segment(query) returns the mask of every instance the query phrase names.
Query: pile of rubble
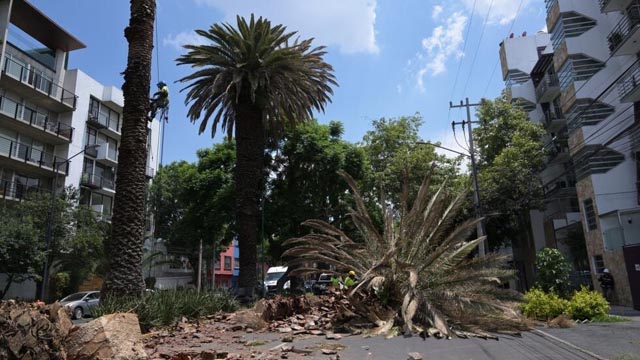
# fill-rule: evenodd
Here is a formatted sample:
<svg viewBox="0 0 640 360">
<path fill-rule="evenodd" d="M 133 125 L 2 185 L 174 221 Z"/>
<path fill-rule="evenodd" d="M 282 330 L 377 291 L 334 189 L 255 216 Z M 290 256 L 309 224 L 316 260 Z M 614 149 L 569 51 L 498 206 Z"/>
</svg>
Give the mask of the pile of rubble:
<svg viewBox="0 0 640 360">
<path fill-rule="evenodd" d="M 59 304 L 45 305 L 41 303 L 22 303 L 11 300 L 0 302 L 0 359 L 57 359 L 66 359 L 67 355 L 63 343 L 73 326 L 65 309 Z"/>
</svg>

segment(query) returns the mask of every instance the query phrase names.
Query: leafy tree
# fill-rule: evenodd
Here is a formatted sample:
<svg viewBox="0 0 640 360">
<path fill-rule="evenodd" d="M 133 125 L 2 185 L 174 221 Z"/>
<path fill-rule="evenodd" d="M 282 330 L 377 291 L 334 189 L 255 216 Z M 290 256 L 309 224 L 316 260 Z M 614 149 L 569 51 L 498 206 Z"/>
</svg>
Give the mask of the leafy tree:
<svg viewBox="0 0 640 360">
<path fill-rule="evenodd" d="M 207 30 L 195 30 L 209 43 L 202 45 L 186 45 L 187 53 L 178 58 L 178 65 L 190 65 L 196 71 L 180 80 L 188 90 L 185 103 L 191 104 L 188 113 L 190 120 L 195 122 L 202 117 L 199 130 L 203 133 L 211 119 L 212 136 L 219 126 L 230 138 L 235 132 L 236 146 L 236 165 L 234 174 L 236 187 L 236 219 L 238 227 L 240 255 L 239 289 L 250 296 L 256 281 L 256 245 L 260 215 L 259 204 L 263 185 L 265 147 L 267 135 L 275 135 L 287 123 L 291 124 L 311 118 L 313 110 L 323 110 L 332 93 L 331 85 L 336 85 L 332 67 L 322 59 L 326 53 L 323 47 L 312 47 L 312 40 L 294 40 L 295 32 L 287 32 L 283 25 L 272 26 L 270 21 L 260 17 L 256 21 L 252 15 L 250 21 L 238 16 L 236 29 L 230 24 L 214 24 Z"/>
<path fill-rule="evenodd" d="M 473 132 L 479 155 L 478 163 L 481 203 L 484 213 L 488 215 L 487 229 L 490 246 L 495 248 L 511 240 L 514 248 L 523 253 L 526 278 L 524 283 L 530 286 L 533 279 L 533 267 L 535 256 L 535 248 L 530 223 L 529 210 L 543 208 L 543 187 L 537 175 L 544 165 L 545 155 L 542 139 L 544 131 L 541 125 L 528 121 L 527 116 L 520 107 L 511 103 L 504 95 L 492 101 L 485 101 L 479 108 L 477 114 L 480 124 Z"/>
<path fill-rule="evenodd" d="M 350 226 L 347 215 L 350 196 L 346 182 L 336 174 L 340 171 L 347 171 L 359 180 L 364 179 L 368 166 L 363 149 L 342 139 L 343 127 L 342 123 L 334 121 L 327 125 L 322 125 L 315 122 L 300 125 L 294 130 L 287 130 L 273 150 L 274 155 L 271 165 L 271 172 L 265 209 L 265 231 L 268 235 L 272 259 L 279 259 L 283 250 L 282 241 L 292 237 L 298 237 L 308 233 L 309 229 L 301 224 L 309 218 L 320 218 L 346 231 Z"/>
<path fill-rule="evenodd" d="M 146 181 L 145 170 L 147 159 L 147 126 L 150 107 L 149 100 L 154 24 L 156 5 L 155 0 L 130 0 L 130 21 L 124 32 L 129 45 L 128 51 L 127 66 L 124 72 L 124 83 L 122 87 L 124 100 L 122 132 L 118 155 L 118 172 L 112 222 L 112 237 L 110 244 L 108 272 L 104 282 L 102 292 L 105 297 L 112 295 L 142 296 L 145 288 L 142 270 L 142 259 L 144 242 Z"/>
<path fill-rule="evenodd" d="M 571 285 L 569 279 L 571 268 L 567 260 L 560 250 L 551 248 L 544 248 L 537 253 L 535 264 L 537 272 L 537 280 L 536 284 L 542 288 L 545 292 L 554 292 L 559 295 L 565 297 L 567 296 Z"/>
<path fill-rule="evenodd" d="M 5 287 L 1 290 L 0 299 L 4 298 L 7 292 L 13 283 L 19 283 L 30 279 L 39 280 L 46 253 L 46 249 L 42 240 L 41 233 L 34 225 L 31 217 L 23 216 L 12 209 L 4 209 L 0 211 L 0 273 L 5 273 L 7 276 Z"/>
<path fill-rule="evenodd" d="M 458 173 L 457 166 L 461 159 L 450 159 L 435 152 L 435 147 L 419 143 L 423 141 L 419 135 L 419 130 L 423 123 L 422 117 L 417 113 L 416 115 L 389 119 L 383 118 L 373 121 L 373 130 L 367 131 L 363 138 L 363 146 L 371 166 L 373 173 L 368 182 L 367 191 L 373 191 L 374 198 L 378 193 L 380 184 L 385 194 L 389 194 L 391 201 L 396 204 L 400 204 L 400 197 L 406 194 L 411 200 L 416 196 L 422 180 L 426 175 L 430 173 L 432 183 L 431 188 L 436 190 L 445 179 L 449 179 L 454 186 L 459 186 L 464 183 L 462 179 L 457 177 Z M 401 184 L 406 184 L 407 188 L 403 189 Z"/>
<path fill-rule="evenodd" d="M 68 186 L 53 202 L 53 240 L 47 254 L 43 240 L 49 221 L 49 217 L 40 215 L 50 213 L 52 204 L 50 194 L 44 193 L 31 195 L 24 201 L 6 208 L 2 217 L 5 222 L 1 226 L 7 233 L 0 235 L 3 239 L 14 240 L 26 246 L 23 253 L 30 254 L 29 258 L 15 261 L 26 261 L 30 264 L 29 269 L 37 269 L 36 276 L 24 270 L 24 266 L 6 265 L 18 269 L 12 272 L 24 271 L 23 281 L 27 278 L 41 280 L 40 275 L 43 268 L 44 258 L 48 255 L 51 278 L 57 273 L 66 273 L 70 276 L 67 286 L 57 291 L 68 292 L 75 291 L 80 284 L 103 266 L 105 261 L 104 248 L 104 241 L 107 236 L 108 225 L 98 220 L 94 212 L 86 206 L 78 206 L 78 190 Z M 14 248 L 7 251 L 8 256 L 23 258 L 22 253 Z M 27 246 L 34 236 L 39 246 L 33 247 Z M 38 251 L 43 251 L 43 256 L 38 255 Z"/>
<path fill-rule="evenodd" d="M 207 255 L 212 253 L 212 242 L 216 241 L 218 250 L 227 246 L 231 240 L 234 231 L 233 204 L 234 189 L 233 168 L 235 161 L 235 151 L 233 142 L 226 141 L 211 148 L 198 150 L 198 161 L 194 164 L 183 161 L 170 163 L 159 170 L 150 189 L 150 205 L 157 224 L 155 237 L 164 239 L 168 247 L 178 248 L 184 250 L 192 263 L 196 263 L 200 241 L 205 245 L 204 251 Z"/>
</svg>

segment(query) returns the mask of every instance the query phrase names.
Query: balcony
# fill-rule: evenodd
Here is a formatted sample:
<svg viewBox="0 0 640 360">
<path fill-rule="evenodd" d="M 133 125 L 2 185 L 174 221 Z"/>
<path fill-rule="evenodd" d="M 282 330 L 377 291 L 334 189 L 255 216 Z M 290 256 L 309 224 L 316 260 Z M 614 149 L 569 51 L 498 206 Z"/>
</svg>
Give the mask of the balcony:
<svg viewBox="0 0 640 360">
<path fill-rule="evenodd" d="M 607 36 L 608 46 L 612 56 L 629 55 L 634 55 L 639 51 L 638 41 L 640 41 L 640 31 L 638 31 L 638 25 L 640 25 L 640 3 L 630 6 L 626 14 Z"/>
<path fill-rule="evenodd" d="M 100 175 L 93 173 L 84 172 L 81 178 L 80 185 L 88 188 L 97 190 L 102 189 L 111 191 L 115 191 L 115 181 L 113 176 L 106 176 Z"/>
<path fill-rule="evenodd" d="M 569 179 L 567 180 L 561 180 L 554 183 L 548 185 L 544 187 L 545 200 L 548 201 L 556 199 L 577 198 L 577 194 L 575 184 L 576 183 L 575 179 Z"/>
<path fill-rule="evenodd" d="M 619 95 L 621 103 L 632 103 L 640 101 L 640 67 L 639 67 L 635 69 L 634 68 L 633 72 L 623 79 L 621 83 L 618 86 Z"/>
<path fill-rule="evenodd" d="M 109 167 L 117 167 L 118 163 L 117 157 L 118 157 L 117 149 L 114 144 L 108 143 L 101 143 L 99 147 L 97 148 L 97 152 L 96 161 L 100 163 Z"/>
<path fill-rule="evenodd" d="M 111 216 L 113 216 L 109 213 L 105 213 L 105 210 L 104 205 L 100 204 L 101 205 L 91 205 L 90 207 L 96 214 L 96 218 L 97 216 L 98 220 L 109 222 L 111 221 Z"/>
<path fill-rule="evenodd" d="M 47 114 L 41 113 L 6 97 L 0 95 L 0 114 L 16 121 L 6 122 L 6 126 L 32 137 L 37 138 L 45 139 L 47 143 L 60 144 L 69 143 L 72 139 L 74 128 L 58 121 Z"/>
<path fill-rule="evenodd" d="M 551 145 L 551 149 L 549 150 L 548 157 L 548 163 L 555 163 L 567 161 L 569 158 L 569 152 L 568 139 L 564 138 L 565 139 L 554 139 Z"/>
<path fill-rule="evenodd" d="M 45 170 L 49 172 L 56 172 L 67 175 L 68 171 L 68 163 L 66 159 L 55 155 L 6 138 L 0 137 L 0 160 L 6 158 L 14 162 L 18 166 L 27 171 L 34 170 Z M 61 167 L 62 163 L 66 165 Z"/>
<path fill-rule="evenodd" d="M 37 194 L 46 193 L 50 193 L 52 190 L 41 188 L 42 187 L 31 186 L 19 183 L 6 180 L 0 180 L 0 198 L 7 200 L 20 201 L 28 198 L 33 195 Z"/>
<path fill-rule="evenodd" d="M 53 82 L 53 80 L 42 75 L 11 58 L 5 56 L 5 61 L 3 71 L 3 75 L 0 79 L 1 83 L 26 98 L 40 101 L 49 107 L 59 112 L 73 111 L 76 107 L 77 97 L 74 93 Z"/>
<path fill-rule="evenodd" d="M 543 102 L 549 102 L 560 94 L 560 90 L 558 77 L 554 74 L 550 74 L 546 73 L 542 78 L 536 87 L 535 91 L 536 97 L 538 103 Z"/>
<path fill-rule="evenodd" d="M 155 175 L 155 169 L 151 167 L 147 166 L 145 172 L 146 177 L 149 178 L 153 178 Z"/>
<path fill-rule="evenodd" d="M 112 120 L 105 114 L 100 112 L 90 111 L 87 119 L 87 123 L 92 126 L 99 130 L 101 130 L 106 133 L 110 136 L 119 139 L 121 135 L 118 122 Z"/>
<path fill-rule="evenodd" d="M 554 111 L 547 110 L 544 114 L 544 116 L 541 122 L 546 130 L 549 132 L 555 133 L 559 132 L 566 123 L 566 119 L 561 115 L 557 115 Z"/>
<path fill-rule="evenodd" d="M 600 10 L 604 13 L 618 11 L 622 11 L 628 6 L 631 1 L 632 0 L 599 0 L 600 4 Z"/>
</svg>

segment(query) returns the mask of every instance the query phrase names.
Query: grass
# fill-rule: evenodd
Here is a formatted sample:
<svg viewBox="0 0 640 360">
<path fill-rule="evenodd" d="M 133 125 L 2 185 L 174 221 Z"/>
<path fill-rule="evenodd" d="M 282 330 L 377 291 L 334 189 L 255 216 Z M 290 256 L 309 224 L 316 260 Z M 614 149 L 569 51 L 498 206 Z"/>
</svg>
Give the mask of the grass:
<svg viewBox="0 0 640 360">
<path fill-rule="evenodd" d="M 133 312 L 137 314 L 142 331 L 146 332 L 155 327 L 164 327 L 173 325 L 183 317 L 194 319 L 214 314 L 221 311 L 226 312 L 235 311 L 238 307 L 238 301 L 226 290 L 204 291 L 199 293 L 194 290 L 162 290 L 154 292 L 147 293 L 141 298 L 129 298 L 125 297 L 105 299 L 101 299 L 100 305 L 91 311 L 96 317 L 117 312 Z"/>
<path fill-rule="evenodd" d="M 634 354 L 622 354 L 617 356 L 612 360 L 640 360 L 640 355 Z"/>
<path fill-rule="evenodd" d="M 597 316 L 592 319 L 592 322 L 601 323 L 614 323 L 630 321 L 628 318 L 623 317 L 615 315 L 606 315 L 602 316 Z"/>
</svg>

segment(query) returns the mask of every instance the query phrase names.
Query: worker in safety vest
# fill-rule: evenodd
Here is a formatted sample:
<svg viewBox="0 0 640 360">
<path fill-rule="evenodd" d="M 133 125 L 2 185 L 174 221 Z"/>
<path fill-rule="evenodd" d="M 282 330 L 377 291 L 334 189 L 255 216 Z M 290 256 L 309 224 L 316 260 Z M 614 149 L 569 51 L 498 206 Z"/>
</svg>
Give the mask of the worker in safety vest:
<svg viewBox="0 0 640 360">
<path fill-rule="evenodd" d="M 167 108 L 169 104 L 169 89 L 166 83 L 162 82 L 157 83 L 158 90 L 153 96 L 151 100 L 151 107 L 149 121 L 152 121 L 156 117 L 158 110 Z"/>
</svg>

